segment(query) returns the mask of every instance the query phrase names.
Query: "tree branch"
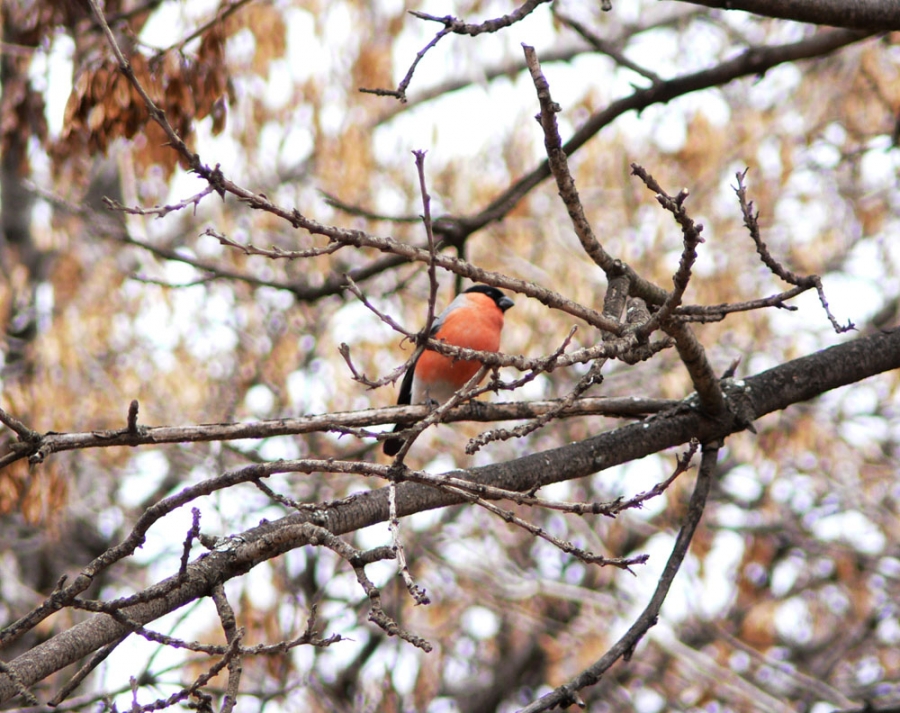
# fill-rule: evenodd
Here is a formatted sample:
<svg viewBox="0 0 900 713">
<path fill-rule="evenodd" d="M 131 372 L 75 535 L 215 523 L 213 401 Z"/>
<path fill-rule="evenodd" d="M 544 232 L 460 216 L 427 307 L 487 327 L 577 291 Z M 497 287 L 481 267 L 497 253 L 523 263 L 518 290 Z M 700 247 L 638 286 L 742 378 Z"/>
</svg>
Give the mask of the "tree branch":
<svg viewBox="0 0 900 713">
<path fill-rule="evenodd" d="M 547 484 L 582 477 L 695 439 L 707 444 L 743 429 L 747 421 L 886 371 L 900 368 L 900 328 L 842 344 L 787 363 L 747 379 L 729 391 L 732 410 L 713 420 L 688 407 L 574 443 L 507 462 L 453 472 L 447 475 L 512 490 L 533 491 Z M 390 516 L 386 487 L 258 525 L 233 539 L 236 546 L 204 555 L 189 565 L 185 578 L 177 575 L 146 590 L 140 602 L 121 610 L 130 620 L 147 623 L 198 598 L 210 595 L 217 584 L 245 573 L 259 563 L 309 543 L 314 534 L 305 525 L 312 522 L 338 535 L 384 521 Z M 7 673 L 0 674 L 0 702 L 19 694 L 21 685 L 29 686 L 128 633 L 125 626 L 102 613 L 59 634 L 7 664 Z M 462 502 L 463 498 L 414 483 L 400 483 L 395 491 L 398 517 Z"/>
<path fill-rule="evenodd" d="M 340 431 L 389 423 L 413 423 L 432 413 L 427 405 L 412 405 L 348 412 L 340 412 L 255 422 L 142 427 L 133 432 L 125 429 L 62 433 L 34 434 L 30 445 L 16 445 L 12 452 L 0 456 L 0 468 L 38 451 L 43 458 L 52 453 L 90 448 L 127 447 L 162 444 L 238 440 L 247 438 L 258 439 L 317 432 Z M 641 418 L 673 408 L 679 402 L 662 399 L 617 397 L 578 399 L 559 412 L 560 401 L 480 403 L 476 406 L 465 405 L 452 409 L 443 416 L 442 422 L 471 421 L 488 422 L 537 418 L 552 411 L 562 418 L 592 415 L 629 418 Z"/>
<path fill-rule="evenodd" d="M 884 32 L 900 30 L 900 2 L 896 0 L 679 0 L 691 4 L 725 10 L 739 10 L 767 17 L 859 30 L 866 30 Z"/>
<path fill-rule="evenodd" d="M 612 103 L 606 108 L 592 115 L 562 147 L 569 157 L 603 128 L 628 111 L 640 111 L 654 104 L 664 104 L 680 96 L 727 83 L 743 76 L 754 75 L 760 76 L 770 69 L 782 63 L 803 60 L 830 54 L 840 48 L 871 36 L 872 32 L 839 30 L 821 32 L 798 42 L 781 45 L 749 48 L 740 55 L 713 68 L 675 78 L 644 89 L 639 89 L 630 95 Z M 436 226 L 437 232 L 447 235 L 448 239 L 459 240 L 462 234 L 470 234 L 490 223 L 502 219 L 528 193 L 552 174 L 547 160 L 514 183 L 478 213 L 454 220 L 455 234 L 443 227 L 444 223 Z"/>
<path fill-rule="evenodd" d="M 575 697 L 576 691 L 594 684 L 619 658 L 630 659 L 637 645 L 649 629 L 657 623 L 660 610 L 669 590 L 689 548 L 691 541 L 702 516 L 710 489 L 720 445 L 704 449 L 695 487 L 685 519 L 653 595 L 644 610 L 624 635 L 596 662 L 570 681 L 526 707 L 521 713 L 536 713 L 579 702 Z"/>
</svg>

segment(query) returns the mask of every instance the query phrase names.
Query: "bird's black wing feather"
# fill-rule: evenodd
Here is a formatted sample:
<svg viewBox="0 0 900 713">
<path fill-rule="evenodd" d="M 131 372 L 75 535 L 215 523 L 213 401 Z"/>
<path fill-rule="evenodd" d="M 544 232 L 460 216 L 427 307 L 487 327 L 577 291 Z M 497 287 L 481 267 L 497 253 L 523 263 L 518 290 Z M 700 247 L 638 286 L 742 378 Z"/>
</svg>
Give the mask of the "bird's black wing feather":
<svg viewBox="0 0 900 713">
<path fill-rule="evenodd" d="M 411 396 L 414 374 L 418 359 L 417 359 L 408 368 L 401 383 L 401 385 L 397 405 L 409 405 L 411 402 Z"/>
</svg>

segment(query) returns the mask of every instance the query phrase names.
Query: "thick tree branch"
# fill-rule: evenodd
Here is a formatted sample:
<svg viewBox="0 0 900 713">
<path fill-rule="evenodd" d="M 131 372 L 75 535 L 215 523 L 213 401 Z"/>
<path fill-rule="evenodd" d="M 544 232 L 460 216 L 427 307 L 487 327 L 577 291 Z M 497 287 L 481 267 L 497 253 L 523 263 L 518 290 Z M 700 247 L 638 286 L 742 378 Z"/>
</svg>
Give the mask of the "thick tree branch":
<svg viewBox="0 0 900 713">
<path fill-rule="evenodd" d="M 688 407 L 568 445 L 499 464 L 453 472 L 448 475 L 511 490 L 532 491 L 550 483 L 579 478 L 695 439 L 706 444 L 744 429 L 747 421 L 886 371 L 900 368 L 900 329 L 893 329 L 827 349 L 787 363 L 747 379 L 729 390 L 731 410 L 713 420 Z M 311 542 L 315 536 L 307 526 L 310 522 L 339 535 L 387 520 L 389 512 L 387 487 L 268 522 L 241 534 L 233 548 L 207 554 L 190 564 L 185 577 L 176 576 L 147 589 L 140 602 L 121 610 L 131 621 L 147 623 L 200 597 L 209 596 L 217 584 L 243 574 L 261 562 Z M 113 618 L 102 613 L 63 632 L 7 664 L 10 673 L 0 674 L 0 701 L 8 700 L 20 691 L 14 678 L 27 687 L 126 634 L 127 629 Z M 461 502 L 464 498 L 415 483 L 400 483 L 396 490 L 396 510 L 400 517 Z"/>
<path fill-rule="evenodd" d="M 896 0 L 678 0 L 682 2 L 726 10 L 739 10 L 767 17 L 859 30 L 866 30 L 883 32 L 900 30 L 900 1 Z"/>
</svg>

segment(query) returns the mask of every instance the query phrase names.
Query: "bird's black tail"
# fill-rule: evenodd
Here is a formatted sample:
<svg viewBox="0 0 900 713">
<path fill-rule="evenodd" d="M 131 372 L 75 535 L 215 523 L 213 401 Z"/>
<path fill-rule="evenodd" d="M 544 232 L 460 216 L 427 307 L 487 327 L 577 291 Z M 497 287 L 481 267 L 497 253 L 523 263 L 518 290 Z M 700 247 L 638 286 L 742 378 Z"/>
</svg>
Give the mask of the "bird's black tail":
<svg viewBox="0 0 900 713">
<path fill-rule="evenodd" d="M 389 438 L 383 442 L 383 451 L 386 456 L 395 456 L 400 451 L 406 440 L 402 438 Z M 393 430 L 395 432 L 402 430 L 404 427 L 400 424 L 396 424 Z"/>
</svg>

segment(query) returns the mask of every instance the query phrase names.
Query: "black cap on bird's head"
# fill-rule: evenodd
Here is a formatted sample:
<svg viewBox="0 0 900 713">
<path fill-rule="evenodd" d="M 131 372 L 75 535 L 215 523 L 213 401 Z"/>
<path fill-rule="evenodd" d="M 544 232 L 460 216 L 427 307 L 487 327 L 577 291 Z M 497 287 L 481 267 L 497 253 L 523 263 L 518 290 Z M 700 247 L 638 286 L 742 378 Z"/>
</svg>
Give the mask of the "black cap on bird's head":
<svg viewBox="0 0 900 713">
<path fill-rule="evenodd" d="M 497 305 L 500 310 L 504 312 L 514 305 L 513 301 L 497 288 L 491 286 L 478 284 L 464 290 L 464 293 L 481 293 L 486 295 L 492 299 Z"/>
</svg>

